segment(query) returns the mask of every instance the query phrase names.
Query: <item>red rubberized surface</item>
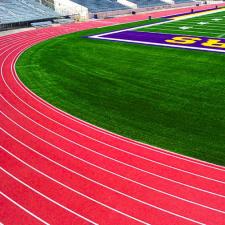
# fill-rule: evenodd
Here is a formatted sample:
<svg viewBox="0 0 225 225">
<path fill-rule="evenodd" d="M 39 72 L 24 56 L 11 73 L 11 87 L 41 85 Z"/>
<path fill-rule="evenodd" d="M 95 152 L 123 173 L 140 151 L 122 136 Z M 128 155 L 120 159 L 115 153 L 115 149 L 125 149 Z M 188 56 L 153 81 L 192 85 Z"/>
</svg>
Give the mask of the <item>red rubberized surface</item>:
<svg viewBox="0 0 225 225">
<path fill-rule="evenodd" d="M 146 19 L 150 14 L 153 18 L 189 12 L 190 8 L 173 10 L 116 18 L 107 20 L 86 22 L 41 29 L 0 37 L 0 62 L 1 96 L 0 100 L 1 112 L 1 129 L 0 134 L 1 140 L 0 163 L 0 224 L 18 224 L 22 225 L 37 224 L 77 224 L 97 224 L 124 225 L 141 224 L 164 225 L 187 225 L 198 224 L 225 225 L 225 168 L 220 166 L 187 157 L 128 139 L 101 129 L 71 116 L 53 107 L 28 90 L 20 81 L 15 70 L 15 63 L 21 53 L 27 48 L 44 40 L 68 33 L 120 23 L 129 22 Z M 201 6 L 197 10 L 211 8 L 208 6 Z"/>
</svg>

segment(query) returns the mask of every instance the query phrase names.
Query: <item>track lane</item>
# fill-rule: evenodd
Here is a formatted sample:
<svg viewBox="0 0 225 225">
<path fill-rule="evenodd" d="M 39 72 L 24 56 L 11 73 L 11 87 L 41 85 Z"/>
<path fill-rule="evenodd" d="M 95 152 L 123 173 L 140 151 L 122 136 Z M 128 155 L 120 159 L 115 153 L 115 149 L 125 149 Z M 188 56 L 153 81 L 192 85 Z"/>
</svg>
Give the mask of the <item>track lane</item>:
<svg viewBox="0 0 225 225">
<path fill-rule="evenodd" d="M 185 205 L 178 201 L 172 201 L 167 198 L 169 197 L 164 197 L 160 196 L 156 193 L 141 189 L 136 186 L 136 187 L 130 183 L 125 183 L 122 181 L 115 180 L 111 177 L 112 182 L 111 186 L 115 183 L 114 187 L 109 189 L 115 191 L 116 193 L 115 189 L 119 189 L 124 192 L 131 196 L 132 194 L 135 198 L 139 198 L 143 197 L 142 201 L 143 200 L 148 199 L 148 201 L 157 205 L 158 203 L 158 199 L 163 199 L 168 209 L 170 208 L 178 213 L 188 216 L 192 216 L 192 218 L 197 218 L 202 221 L 206 220 L 207 222 L 211 220 L 212 217 L 214 223 L 215 221 L 214 217 L 219 218 L 223 219 L 224 213 L 213 212 L 210 210 L 204 210 L 200 207 L 194 207 L 191 205 Z M 12 156 L 17 157 L 18 155 L 19 159 L 17 160 L 22 160 L 29 163 L 32 166 L 35 162 L 35 168 L 46 171 L 48 171 L 47 174 L 54 178 L 60 180 L 55 177 L 54 173 L 58 174 L 57 170 L 60 171 L 58 168 L 50 164 L 45 160 L 41 166 L 41 160 L 42 162 L 44 157 L 39 158 L 38 156 L 27 151 L 27 149 L 17 145 L 13 145 L 15 146 L 9 150 L 11 151 L 3 150 Z M 65 182 L 69 185 L 77 183 L 74 179 L 73 174 L 77 175 L 86 179 L 87 171 L 85 175 L 80 175 L 65 167 L 63 167 L 57 163 L 53 164 L 60 166 L 60 169 L 67 170 L 60 173 L 62 177 L 60 182 Z M 102 185 L 107 177 L 100 175 L 100 179 L 99 181 L 101 186 L 106 187 Z M 78 181 L 79 185 L 81 185 L 82 181 Z M 217 225 L 221 223 L 221 221 L 217 221 Z M 145 196 L 143 196 L 141 193 L 145 193 Z M 104 190 L 100 192 L 104 194 Z M 117 193 L 122 194 L 124 193 L 120 193 L 117 190 Z M 90 175 L 92 170 L 91 169 L 89 173 Z M 89 169 L 86 167 L 85 171 Z M 188 212 L 185 211 L 189 208 Z M 88 186 L 87 184 L 82 186 Z M 72 174 L 67 174 L 68 172 Z M 164 203 L 162 201 L 161 205 Z M 93 181 L 96 183 L 98 182 Z"/>
<path fill-rule="evenodd" d="M 219 169 L 218 166 L 215 165 L 216 168 Z M 94 27 L 93 23 L 91 27 Z M 154 148 L 155 151 L 156 149 L 157 148 L 152 147 L 153 148 Z M 219 168 L 222 170 L 224 169 L 221 169 L 222 167 Z M 210 166 L 209 166 L 210 168 L 212 167 Z M 165 154 L 165 149 L 164 152 Z M 201 162 L 204 163 L 206 162 Z M 50 33 L 52 33 L 51 31 Z M 145 146 L 144 144 L 143 146 Z M 98 25 L 99 25 L 99 24 L 98 23 Z M 46 31 L 46 30 L 45 29 L 45 31 Z M 82 122 L 82 121 L 81 120 L 81 122 Z M 83 121 L 83 123 L 84 123 L 84 122 Z M 115 136 L 115 135 L 114 134 L 114 136 Z M 118 138 L 118 137 L 117 136 L 117 138 Z M 136 144 L 137 144 L 137 143 L 136 142 Z M 158 148 L 158 150 L 159 150 L 159 149 Z M 166 152 L 166 154 L 167 154 L 167 153 Z M 171 153 L 170 152 L 170 154 L 171 154 Z M 187 160 L 187 159 L 186 158 L 186 160 Z M 196 160 L 195 159 L 195 161 L 196 161 Z"/>
<path fill-rule="evenodd" d="M 71 224 L 72 221 L 82 225 L 97 224 L 87 219 L 86 221 L 78 216 L 75 212 L 70 212 L 67 210 L 59 203 L 51 201 L 43 195 L 40 195 L 37 190 L 29 188 L 29 187 L 24 185 L 20 182 L 12 175 L 7 171 L 0 166 L 0 177 L 2 181 L 0 184 L 1 189 L 4 193 L 6 195 L 14 199 L 17 203 L 21 205 L 25 208 L 32 212 L 32 211 L 50 224 L 58 224 L 56 225 L 65 224 Z M 20 225 L 21 218 L 17 216 L 16 223 Z M 8 220 L 12 220 L 16 215 L 7 215 L 9 216 Z M 6 223 L 11 224 L 10 221 Z M 22 194 L 23 198 L 20 197 Z M 7 166 L 10 167 L 10 165 Z M 11 167 L 12 169 L 12 164 Z"/>
<path fill-rule="evenodd" d="M 0 217 L 1 219 L 0 224 L 6 224 L 19 225 L 17 224 L 24 225 L 30 224 L 35 225 L 41 225 L 45 224 L 46 225 L 50 225 L 50 224 L 38 217 L 20 205 L 12 199 L 10 198 L 2 192 L 0 192 L 0 204 L 2 208 L 2 209 L 0 212 Z"/>
<path fill-rule="evenodd" d="M 187 219 L 179 217 L 173 215 L 169 215 L 165 212 L 160 211 L 147 207 L 141 206 L 137 204 L 130 204 L 130 201 L 120 201 L 121 197 L 117 198 L 113 198 L 113 193 L 111 195 L 105 194 L 104 190 L 98 187 L 98 191 L 102 192 L 100 197 L 98 194 L 98 198 L 101 198 L 101 202 L 105 200 L 111 202 L 115 209 L 122 208 L 125 210 L 128 215 L 136 214 L 136 217 L 132 216 L 135 218 L 144 218 L 147 224 L 157 224 L 161 223 L 162 218 L 165 224 L 203 224 L 187 218 Z M 58 202 L 63 202 L 64 206 L 70 204 L 70 208 L 72 207 L 73 197 L 68 191 L 69 190 L 73 192 L 75 191 L 79 191 L 79 185 L 85 186 L 87 189 L 85 195 L 90 196 L 92 191 L 94 194 L 94 189 L 93 185 L 89 184 L 85 185 L 81 180 L 78 181 L 73 179 L 65 173 L 58 174 L 57 168 L 53 173 L 57 173 L 58 179 L 61 175 L 64 182 L 63 186 L 66 189 L 60 188 L 60 192 L 65 194 L 64 195 L 63 199 L 66 199 L 68 194 L 70 200 L 66 205 L 65 200 L 58 200 Z M 8 160 L 12 162 L 15 167 L 21 168 L 22 171 L 26 171 L 28 174 L 26 167 L 6 154 L 1 154 Z M 95 207 L 93 209 L 89 204 L 86 211 L 84 208 L 81 212 L 87 216 L 87 214 L 92 214 Z M 101 221 L 98 222 L 101 224 L 106 224 L 107 217 L 111 217 L 109 212 L 101 216 Z M 56 198 L 57 193 L 50 193 L 47 195 L 54 199 Z M 46 191 L 41 187 L 39 187 L 42 193 L 46 193 Z M 57 179 L 53 178 L 59 184 L 63 184 Z M 125 224 L 130 224 L 130 221 L 125 221 L 121 224 L 127 223 Z M 135 207 L 134 211 L 131 207 L 129 210 L 129 205 Z M 54 190 L 57 191 L 57 185 L 54 185 Z M 51 190 L 52 181 L 48 186 Z M 16 178 L 21 176 L 17 173 Z M 30 184 L 35 185 L 33 180 Z M 119 220 L 112 223 L 117 224 Z M 155 216 L 154 218 L 150 215 L 154 214 Z M 111 218 L 116 218 L 114 214 Z M 112 198 L 107 198 L 107 196 L 111 196 Z M 86 208 L 84 204 L 81 205 Z M 16 172 L 13 170 L 13 174 Z M 88 216 L 91 217 L 93 216 Z"/>
<path fill-rule="evenodd" d="M 100 158 L 101 161 L 103 156 L 105 160 L 109 159 L 115 161 L 120 162 L 131 167 L 148 174 L 152 174 L 167 178 L 168 179 L 181 182 L 204 190 L 210 192 L 221 195 L 225 195 L 224 189 L 225 185 L 217 182 L 196 177 L 186 175 L 185 178 L 181 172 L 179 171 L 171 171 L 167 168 L 166 172 L 163 174 L 158 172 L 158 170 L 165 171 L 160 166 L 154 167 L 154 164 L 146 162 L 143 160 L 138 160 L 137 158 L 124 154 L 118 154 L 121 152 L 116 152 L 112 151 L 111 153 L 109 149 L 93 149 L 92 145 L 84 146 L 79 143 L 74 142 L 72 143 L 62 137 L 57 136 L 53 133 L 47 131 L 43 132 L 43 128 L 34 123 L 29 120 L 24 120 L 24 118 L 21 114 L 17 114 L 16 111 L 5 104 L 5 102 L 1 102 L 4 107 L 4 110 L 7 110 L 9 114 L 8 116 L 15 122 L 25 129 L 25 130 L 38 137 L 39 139 L 52 144 L 55 146 L 68 152 L 68 151 L 75 154 L 79 151 L 83 154 L 90 155 L 90 158 Z"/>
<path fill-rule="evenodd" d="M 193 176 L 201 181 L 203 179 L 207 180 L 206 188 L 209 188 L 210 182 L 215 185 L 219 183 L 223 186 L 225 168 L 220 166 L 204 162 L 164 150 L 136 142 L 111 133 L 73 117 L 51 106 L 26 89 L 20 82 L 15 72 L 14 64 L 21 51 L 29 46 L 46 39 L 62 34 L 98 26 L 107 25 L 109 23 L 96 23 L 92 22 L 82 27 L 82 24 L 45 29 L 33 32 L 23 33 L 24 41 L 18 39 L 19 43 L 12 44 L 11 47 L 20 47 L 15 50 L 9 49 L 2 55 L 0 54 L 0 64 L 2 69 L 2 65 L 6 65 L 6 76 L 10 81 L 3 92 L 6 100 L 16 107 L 18 107 L 18 111 L 7 108 L 8 112 L 15 112 L 19 113 L 21 121 L 23 121 L 22 126 L 29 124 L 29 129 L 35 127 L 34 132 L 47 137 L 52 142 L 57 144 L 55 141 L 61 134 L 63 143 L 62 148 L 66 146 L 67 150 L 72 147 L 71 143 L 76 142 L 90 148 L 96 148 L 95 151 L 101 150 L 101 154 L 105 157 L 106 151 L 110 151 L 110 156 L 112 154 L 122 160 L 128 155 L 134 158 L 126 164 L 118 165 L 117 161 L 112 161 L 119 168 L 115 168 L 118 176 L 119 172 L 124 173 L 124 177 L 127 183 L 127 175 L 132 176 L 139 175 L 143 183 L 153 183 L 156 178 L 160 180 L 160 188 L 165 188 L 166 192 L 174 186 L 179 186 L 179 195 L 188 196 L 188 190 L 191 188 L 185 184 L 182 191 L 179 183 L 173 183 L 168 186 L 168 180 L 163 180 L 158 176 L 150 176 L 150 174 L 146 174 L 144 169 L 136 171 L 136 167 L 128 167 L 135 162 L 135 158 L 140 159 L 136 166 L 146 161 L 145 169 L 153 163 L 156 169 L 158 165 L 172 169 L 174 174 L 175 171 L 182 174 L 186 177 Z M 200 198 L 194 196 L 194 199 L 198 199 L 200 203 L 214 205 L 220 209 L 225 200 L 218 195 L 214 195 L 197 189 L 192 190 L 194 192 L 200 191 Z M 101 163 L 106 167 L 110 167 L 112 162 L 109 165 L 105 165 L 109 162 L 109 157 L 103 160 L 100 156 L 99 159 L 92 159 L 98 165 L 101 170 Z M 14 135 L 21 139 L 21 129 L 10 124 L 15 128 L 7 131 L 11 132 L 15 132 Z M 26 141 L 29 147 L 33 145 L 26 138 L 27 134 L 22 137 L 22 142 Z M 110 177 L 108 173 L 104 178 L 108 181 L 113 180 L 112 173 Z M 139 183 L 138 188 L 143 188 L 142 183 Z M 44 144 L 38 140 L 36 145 Z M 99 175 L 103 172 L 101 171 L 94 173 Z M 26 115 L 24 119 L 20 111 Z M 3 44 L 2 49 L 8 49 Z M 85 158 L 91 160 L 91 155 Z M 136 192 L 140 195 L 142 189 Z M 29 104 L 32 107 L 27 107 L 25 103 Z M 28 119 L 26 116 L 30 116 L 32 120 Z M 54 151 L 58 148 L 51 147 Z M 46 134 L 46 128 L 50 130 Z M 44 129 L 40 129 L 41 124 Z M 118 171 L 120 167 L 123 171 Z M 42 113 L 37 114 L 38 110 Z M 85 157 L 84 152 L 81 156 Z M 139 176 L 134 178 L 138 180 Z M 219 190 L 224 187 L 220 186 Z M 55 132 L 54 136 L 51 132 Z M 149 188 L 145 194 L 147 195 Z M 71 153 L 74 154 L 74 149 Z M 207 200 L 202 200 L 206 197 Z M 18 118 L 12 117 L 16 120 Z M 206 176 L 204 179 L 202 176 Z M 2 122 L 7 123 L 7 121 Z"/>
<path fill-rule="evenodd" d="M 155 202 L 156 204 L 158 199 L 162 199 L 166 200 L 166 197 L 162 198 L 162 197 L 155 195 L 157 194 L 151 193 L 153 194 L 149 193 L 148 195 L 150 196 L 154 195 L 156 197 Z M 86 171 L 88 170 L 87 166 L 83 166 L 80 168 L 85 168 L 85 172 Z M 104 180 L 108 178 L 106 177 L 105 177 L 100 174 L 100 177 L 104 178 L 102 179 Z M 198 209 L 198 210 L 193 208 L 194 212 L 199 212 L 197 211 L 201 209 Z M 60 158 L 62 158 L 68 160 L 63 156 L 59 157 L 61 156 L 57 157 Z M 206 213 L 206 212 L 205 211 L 202 215 L 204 218 Z M 46 149 L 48 153 L 49 151 L 50 153 L 50 149 Z M 127 185 L 125 183 L 125 189 L 127 189 Z M 183 207 L 183 209 L 190 208 L 188 207 Z M 175 205 L 178 205 L 178 202 L 174 202 L 176 203 Z M 94 171 L 91 168 L 90 172 Z M 139 192 L 143 194 L 143 189 L 142 191 Z M 122 183 L 120 180 L 120 184 L 122 185 Z M 222 216 L 223 218 L 224 216 L 224 212 Z M 36 142 L 32 140 L 31 140 L 32 142 Z M 107 179 L 111 179 L 113 178 L 109 178 Z M 147 199 L 147 195 L 145 198 Z M 171 201 L 171 204 L 173 201 L 175 200 Z M 174 206 L 171 208 L 173 209 Z M 43 154 L 46 155 L 46 153 Z M 73 163 L 72 161 L 71 165 Z M 77 164 L 77 163 L 78 162 L 74 163 Z M 217 215 L 218 217 L 220 216 L 218 215 Z M 45 148 L 47 147 L 42 147 Z M 100 181 L 101 183 L 101 178 Z M 12 127 L 11 125 L 10 127 Z M 21 133 L 20 135 L 22 135 Z M 30 138 L 28 139 L 30 140 Z M 167 202 L 169 201 L 165 201 Z M 167 204 L 169 203 L 165 203 Z M 40 146 L 40 143 L 39 144 Z"/>
<path fill-rule="evenodd" d="M 59 152 L 55 151 L 55 148 L 50 145 L 50 146 L 46 143 L 42 143 L 41 148 L 38 139 L 33 139 L 33 137 L 28 134 L 16 133 L 16 128 L 14 134 L 9 134 L 5 129 L 4 132 L 14 140 L 4 143 L 6 144 L 16 142 L 21 144 L 30 150 L 54 162 L 58 161 L 62 165 L 66 166 L 74 171 L 78 171 L 87 173 L 86 168 L 91 166 L 91 170 L 89 176 L 96 180 L 103 179 L 106 184 L 110 184 L 115 183 L 112 176 L 110 179 L 107 179 L 107 175 L 111 175 L 116 176 L 125 180 L 139 185 L 142 187 L 162 193 L 172 197 L 187 201 L 191 199 L 192 200 L 192 204 L 197 203 L 201 203 L 205 206 L 207 206 L 224 211 L 223 199 L 218 198 L 218 196 L 207 193 L 200 191 L 191 190 L 181 186 L 174 186 L 172 183 L 164 182 L 160 179 L 155 179 L 152 177 L 131 169 L 129 173 L 127 173 L 127 168 L 122 167 L 117 164 L 113 164 L 99 160 L 90 161 L 91 157 L 85 157 L 80 158 L 72 153 L 57 149 Z M 13 132 L 15 124 L 9 123 L 5 126 L 11 128 L 10 132 Z M 21 137 L 20 136 L 26 136 L 26 140 L 20 141 Z M 171 195 L 169 190 L 174 190 L 174 194 Z M 177 194 L 181 196 L 182 197 L 177 197 Z M 39 151 L 34 150 L 39 148 Z M 77 160 L 75 165 L 74 160 Z M 80 168 L 85 168 L 84 171 Z M 107 173 L 105 175 L 102 171 Z M 162 190 L 159 189 L 166 189 Z"/>
<path fill-rule="evenodd" d="M 154 148 L 149 148 L 151 149 L 150 153 L 149 150 L 144 152 L 145 148 L 143 150 L 143 145 L 141 148 L 137 147 L 136 143 L 130 147 L 126 151 L 126 146 L 124 149 L 123 146 L 125 143 L 119 144 L 113 140 L 114 145 L 108 144 L 107 142 L 107 138 L 103 135 L 100 136 L 106 141 L 104 142 L 86 134 L 82 131 L 79 131 L 79 124 L 76 123 L 76 129 L 74 129 L 60 123 L 56 125 L 61 125 L 71 131 L 80 135 L 80 134 L 84 137 L 89 139 L 89 140 L 93 141 L 97 144 L 103 145 L 107 147 L 112 148 L 116 150 L 125 151 L 128 153 L 138 156 L 142 158 L 146 158 L 148 160 L 152 160 L 159 164 L 163 164 L 176 170 L 179 170 L 186 173 L 193 174 L 211 179 L 218 179 L 218 181 L 224 182 L 225 180 L 224 171 L 223 169 L 204 165 L 200 167 L 197 163 L 198 168 L 196 168 L 196 164 L 195 163 L 192 167 L 189 161 L 188 164 L 183 163 L 179 165 L 179 161 L 176 159 L 174 163 L 173 160 L 169 161 L 168 163 L 168 154 L 164 152 L 162 152 L 164 153 L 159 155 L 157 150 L 156 152 Z M 57 120 L 52 119 L 53 115 L 53 112 L 48 112 L 51 116 L 52 117 L 46 116 L 52 121 L 54 122 Z M 151 154 L 155 155 L 154 156 L 154 159 L 150 159 Z M 40 113 L 41 108 L 37 108 L 36 110 Z M 47 115 L 46 111 L 41 115 Z M 33 110 L 34 108 L 39 106 L 32 106 Z M 168 165 L 172 161 L 172 165 Z M 115 146 L 118 144 L 119 147 Z M 143 151 L 145 155 L 141 155 L 143 154 Z M 135 152 L 132 150 L 135 149 Z M 179 168 L 179 167 L 183 167 L 184 168 Z M 29 103 L 29 105 L 31 104 L 33 103 Z M 70 124 L 71 126 L 71 122 L 70 120 Z M 81 128 L 84 129 L 84 127 Z M 193 172 L 190 171 L 193 170 Z M 212 178 L 209 177 L 212 176 Z M 130 145 L 125 145 L 128 146 Z M 197 174 L 196 172 L 197 169 Z"/>
</svg>

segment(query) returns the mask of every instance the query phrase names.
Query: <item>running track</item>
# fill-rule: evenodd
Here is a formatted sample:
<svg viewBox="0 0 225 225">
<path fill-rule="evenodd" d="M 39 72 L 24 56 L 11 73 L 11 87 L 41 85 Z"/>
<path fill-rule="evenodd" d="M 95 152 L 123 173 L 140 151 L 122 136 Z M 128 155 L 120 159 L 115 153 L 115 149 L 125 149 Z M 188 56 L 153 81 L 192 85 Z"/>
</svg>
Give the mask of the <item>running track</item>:
<svg viewBox="0 0 225 225">
<path fill-rule="evenodd" d="M 105 21 L 89 22 L 31 31 L 0 37 L 0 54 L 1 96 L 0 100 L 1 116 L 0 187 L 0 224 L 20 225 L 41 224 L 76 224 L 95 224 L 126 225 L 141 224 L 164 225 L 190 225 L 199 224 L 220 225 L 225 224 L 225 168 L 136 142 L 103 130 L 71 116 L 53 107 L 29 91 L 20 81 L 15 70 L 15 62 L 22 52 L 30 46 L 50 38 L 64 34 L 111 24 L 127 22 L 147 18 L 149 15 L 139 15 L 132 17 L 124 17 Z M 150 14 L 156 17 L 185 12 L 186 8 L 164 12 Z"/>
</svg>

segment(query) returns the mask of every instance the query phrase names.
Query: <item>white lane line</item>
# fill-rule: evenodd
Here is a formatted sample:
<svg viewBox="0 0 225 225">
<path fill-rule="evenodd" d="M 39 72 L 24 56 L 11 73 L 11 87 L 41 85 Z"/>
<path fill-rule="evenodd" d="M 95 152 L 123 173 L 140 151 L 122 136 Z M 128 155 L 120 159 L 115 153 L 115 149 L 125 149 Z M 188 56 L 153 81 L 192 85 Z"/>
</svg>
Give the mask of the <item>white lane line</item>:
<svg viewBox="0 0 225 225">
<path fill-rule="evenodd" d="M 3 100 L 15 110 L 23 116 L 34 123 L 40 127 L 57 136 L 73 144 L 82 148 L 88 148 L 87 146 L 82 145 L 77 142 L 71 140 L 51 130 L 35 121 L 20 111 L 11 104 L 1 95 L 0 95 Z M 200 175 L 197 174 L 197 175 L 190 172 L 186 171 L 161 163 L 154 160 L 149 159 L 145 157 L 140 156 L 129 152 L 118 148 L 117 150 L 122 152 L 128 154 L 146 161 L 152 162 L 157 164 L 163 166 L 180 171 L 186 173 L 200 177 L 204 179 L 210 180 L 213 181 L 220 183 L 225 184 L 225 182 L 218 180 L 210 178 Z M 97 148 L 96 150 L 91 148 L 89 148 L 93 152 L 96 154 Z M 9 88 L 8 84 L 7 87 Z M 89 149 L 85 149 L 87 150 Z"/>
<path fill-rule="evenodd" d="M 225 184 L 225 182 L 211 178 L 207 177 L 197 174 L 184 170 L 165 164 L 152 160 L 148 159 L 149 158 L 143 157 L 138 155 L 121 149 L 110 145 L 99 141 L 95 139 L 92 138 L 92 140 L 96 141 L 113 148 L 119 151 L 121 151 L 139 158 L 152 162 L 174 169 L 182 172 L 188 173 L 195 176 L 199 176 L 199 177 L 207 179 L 218 182 L 221 182 Z M 24 101 L 18 97 L 15 93 L 16 92 L 13 92 L 7 84 L 6 84 L 10 91 L 21 101 L 29 107 L 36 111 L 37 112 L 43 115 L 43 114 L 38 111 L 32 107 Z M 91 137 L 84 135 L 89 138 Z M 79 134 L 81 134 L 80 131 Z"/>
<path fill-rule="evenodd" d="M 120 175 L 111 171 L 105 169 L 96 165 L 86 161 L 87 160 L 80 160 L 80 158 L 78 158 L 78 160 L 86 163 L 91 166 L 95 166 L 94 167 L 110 174 L 118 177 L 130 182 L 134 183 L 150 190 L 152 190 L 180 200 L 199 206 L 205 208 L 221 213 L 225 214 L 225 211 L 219 210 L 202 204 L 191 201 L 181 197 L 176 196 L 149 186 L 135 181 L 126 177 Z M 85 176 L 57 162 L 46 156 L 35 150 L 29 146 L 28 146 L 24 143 L 20 141 L 16 138 L 3 129 L 2 129 L 4 133 L 5 133 L 17 142 L 18 142 L 25 147 L 31 151 L 42 157 L 46 159 L 52 163 L 66 170 L 83 178 L 99 185 L 116 192 L 123 195 L 125 194 L 126 197 L 133 197 L 124 193 L 109 187 L 92 179 Z M 2 148 L 9 154 L 14 156 L 13 154 L 8 151 L 3 147 Z"/>
<path fill-rule="evenodd" d="M 146 225 L 152 225 L 144 221 L 138 219 L 134 217 L 115 209 L 96 200 L 80 192 L 75 190 L 64 184 L 52 178 L 38 170 L 37 170 L 34 168 L 32 168 L 32 169 L 51 180 L 65 188 L 85 198 L 102 206 L 111 210 L 128 218 Z M 91 224 L 98 225 L 98 224 L 81 215 L 66 207 L 52 199 L 43 194 L 37 190 L 33 188 L 13 175 L 3 168 L 1 166 L 0 169 L 1 170 L 14 179 L 25 186 L 30 189 L 34 192 L 38 194 L 57 205 L 69 212 L 91 223 Z M 199 224 L 204 224 L 196 222 Z"/>
<path fill-rule="evenodd" d="M 52 199 L 47 196 L 43 194 L 37 190 L 33 188 L 27 184 L 20 180 L 12 174 L 10 173 L 2 167 L 0 167 L 0 170 L 5 173 L 12 178 L 18 182 L 34 192 L 39 195 L 51 202 L 67 211 L 76 216 L 83 219 L 88 222 L 95 225 L 99 225 L 98 224 L 81 215 L 66 207 Z"/>
<path fill-rule="evenodd" d="M 16 156 L 14 155 L 4 148 L 3 148 L 6 152 L 28 167 L 46 177 L 52 181 L 53 181 L 59 184 L 69 190 L 73 192 L 82 194 L 83 198 L 84 197 L 87 195 L 85 195 L 68 186 L 53 178 L 44 173 L 30 165 L 25 162 Z M 125 196 L 148 206 L 164 212 L 177 217 L 193 222 L 199 224 L 204 224 L 200 222 L 184 216 L 177 214 L 165 209 L 156 206 L 142 201 L 132 197 L 125 194 L 122 194 Z M 87 196 L 90 200 L 94 200 L 91 197 Z M 99 203 L 98 201 L 94 199 L 96 203 L 100 204 Z M 133 219 L 134 217 L 130 216 L 128 217 Z M 146 222 L 142 221 L 144 224 L 148 224 Z M 107 206 L 106 204 L 100 203 L 103 205 Z M 116 192 L 120 194 L 122 193 L 120 192 Z M 139 218 L 137 221 L 140 222 Z M 112 189 L 110 189 L 114 191 L 116 190 Z M 122 214 L 125 215 L 125 213 Z M 109 207 L 112 208 L 109 206 L 107 207 Z M 117 211 L 116 208 L 115 210 Z M 127 213 L 126 215 L 128 215 Z M 137 219 L 136 217 L 135 219 Z"/>
<path fill-rule="evenodd" d="M 211 163 L 205 162 L 201 160 L 186 156 L 163 149 L 149 145 L 136 141 L 126 139 L 123 137 L 119 135 L 109 131 L 107 131 L 101 128 L 83 121 L 78 118 L 74 117 L 67 113 L 61 110 L 56 108 L 47 102 L 42 99 L 34 93 L 32 92 L 23 85 L 16 73 L 16 72 L 13 73 L 15 73 L 17 78 L 20 82 L 20 84 L 19 84 L 28 94 L 41 103 L 59 114 L 60 114 L 69 119 L 77 123 L 79 123 L 92 129 L 105 134 L 112 137 L 132 144 L 138 146 L 145 148 L 151 151 L 159 152 L 159 153 L 168 155 L 168 156 L 177 158 L 194 163 L 200 165 L 218 170 L 225 171 L 225 167 Z M 61 124 L 63 126 L 76 132 L 76 130 L 74 130 Z M 15 63 L 14 65 L 14 71 L 15 71 Z M 50 119 L 49 117 L 45 116 L 45 117 Z M 92 139 L 97 141 L 96 139 L 92 138 Z M 53 119 L 50 120 L 54 121 Z M 88 137 L 87 134 L 86 137 Z"/>
<path fill-rule="evenodd" d="M 1 191 L 0 192 L 0 196 L 1 194 L 4 198 L 8 199 L 8 200 L 19 208 L 21 209 L 36 219 L 42 223 L 46 225 L 51 225 L 36 215 L 32 213 L 32 212 L 28 210 L 12 199 Z M 0 225 L 3 225 L 1 222 Z"/>
<path fill-rule="evenodd" d="M 115 159 L 109 157 L 101 154 L 98 154 L 106 158 L 116 162 L 118 163 L 126 166 L 144 173 L 149 174 L 156 177 L 172 182 L 178 184 L 194 189 L 200 191 L 210 194 L 220 197 L 225 198 L 225 196 L 212 192 L 199 188 L 191 186 L 187 184 L 182 183 L 168 178 L 166 178 L 156 174 L 143 170 L 131 165 L 127 164 Z M 2 115 L 22 129 L 33 136 L 40 140 L 49 145 L 55 149 L 56 149 L 74 158 L 77 158 L 81 160 L 82 159 L 56 146 L 41 138 L 27 130 L 23 127 L 10 118 L 5 114 L 2 111 Z"/>
</svg>

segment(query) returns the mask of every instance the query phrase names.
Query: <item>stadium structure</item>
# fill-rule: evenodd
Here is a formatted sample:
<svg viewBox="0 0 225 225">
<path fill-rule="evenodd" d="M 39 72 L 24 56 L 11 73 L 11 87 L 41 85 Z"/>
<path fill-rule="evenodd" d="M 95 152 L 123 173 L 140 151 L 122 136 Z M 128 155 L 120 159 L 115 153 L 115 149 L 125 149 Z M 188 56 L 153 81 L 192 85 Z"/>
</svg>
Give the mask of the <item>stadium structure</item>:
<svg viewBox="0 0 225 225">
<path fill-rule="evenodd" d="M 0 0 L 0 142 L 0 225 L 140 225 L 225 225 L 225 216 L 225 2 L 212 0 L 201 1 L 183 0 Z"/>
</svg>

